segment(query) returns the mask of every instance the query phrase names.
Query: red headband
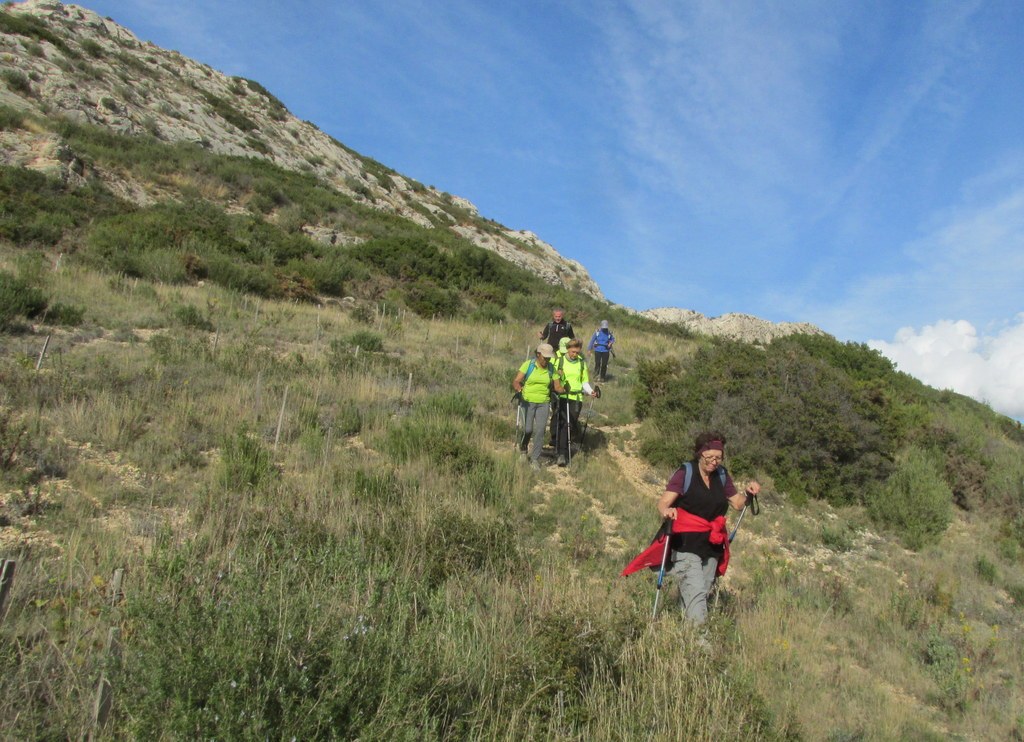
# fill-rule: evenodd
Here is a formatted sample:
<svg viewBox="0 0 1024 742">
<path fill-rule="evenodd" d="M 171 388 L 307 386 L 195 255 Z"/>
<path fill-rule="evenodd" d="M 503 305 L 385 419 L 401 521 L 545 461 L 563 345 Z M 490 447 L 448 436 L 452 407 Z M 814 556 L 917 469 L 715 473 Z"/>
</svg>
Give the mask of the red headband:
<svg viewBox="0 0 1024 742">
<path fill-rule="evenodd" d="M 702 454 L 709 450 L 719 450 L 724 452 L 724 443 L 719 440 L 713 440 L 709 441 L 702 446 L 698 452 L 698 454 Z"/>
</svg>

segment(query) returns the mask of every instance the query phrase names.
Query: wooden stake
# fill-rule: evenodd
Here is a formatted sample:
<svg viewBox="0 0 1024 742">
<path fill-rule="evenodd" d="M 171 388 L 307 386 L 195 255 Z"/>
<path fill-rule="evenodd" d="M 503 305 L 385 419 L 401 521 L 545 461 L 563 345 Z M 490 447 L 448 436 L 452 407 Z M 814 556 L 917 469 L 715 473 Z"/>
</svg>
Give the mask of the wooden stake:
<svg viewBox="0 0 1024 742">
<path fill-rule="evenodd" d="M 289 389 L 291 387 L 286 386 L 284 393 L 275 435 L 274 448 L 276 450 L 278 445 L 286 406 Z"/>
<path fill-rule="evenodd" d="M 124 570 L 123 568 L 117 568 L 113 574 L 109 588 L 109 595 L 112 605 L 116 605 L 123 597 L 122 585 Z"/>
<path fill-rule="evenodd" d="M 102 731 L 108 718 L 112 705 L 113 692 L 111 683 L 107 678 L 107 673 L 105 669 L 98 682 L 93 711 L 93 724 L 88 736 L 89 741 L 96 740 L 98 732 Z M 108 632 L 107 644 L 105 651 L 105 658 L 107 663 L 115 663 L 120 657 L 119 627 L 111 627 Z"/>
<path fill-rule="evenodd" d="M 47 335 L 44 342 L 43 346 L 38 357 L 35 369 L 37 371 L 39 370 L 42 364 L 49 343 L 52 335 Z"/>
<path fill-rule="evenodd" d="M 0 621 L 3 620 L 6 603 L 8 596 L 13 585 L 16 563 L 14 560 L 5 560 L 0 561 Z"/>
</svg>

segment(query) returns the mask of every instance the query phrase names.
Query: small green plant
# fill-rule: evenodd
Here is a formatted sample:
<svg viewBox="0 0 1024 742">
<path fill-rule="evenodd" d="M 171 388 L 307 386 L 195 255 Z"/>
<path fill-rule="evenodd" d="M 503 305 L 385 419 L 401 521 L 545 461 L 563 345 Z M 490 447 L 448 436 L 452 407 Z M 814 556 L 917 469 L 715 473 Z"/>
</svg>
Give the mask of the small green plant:
<svg viewBox="0 0 1024 742">
<path fill-rule="evenodd" d="M 244 426 L 225 440 L 222 449 L 222 465 L 218 483 L 227 490 L 241 492 L 258 490 L 277 478 L 279 472 L 274 465 L 270 453 L 259 439 Z"/>
<path fill-rule="evenodd" d="M 104 54 L 104 47 L 92 39 L 85 39 L 80 42 L 80 48 L 89 56 L 95 59 L 101 58 Z"/>
<path fill-rule="evenodd" d="M 176 322 L 183 327 L 210 332 L 214 330 L 213 324 L 207 316 L 199 309 L 193 305 L 189 304 L 185 305 L 180 305 L 174 308 L 173 315 Z"/>
<path fill-rule="evenodd" d="M 953 641 L 934 630 L 927 636 L 923 659 L 938 688 L 938 700 L 944 707 L 962 710 L 967 701 L 967 693 L 970 682 L 968 658 L 962 656 L 962 651 Z"/>
<path fill-rule="evenodd" d="M 345 347 L 353 350 L 357 348 L 362 352 L 380 353 L 384 351 L 384 346 L 382 337 L 373 331 L 361 330 L 351 334 L 342 341 Z"/>
<path fill-rule="evenodd" d="M 0 129 L 7 130 L 12 130 L 22 128 L 25 118 L 25 113 L 6 105 L 0 105 Z"/>
<path fill-rule="evenodd" d="M 975 572 L 981 580 L 990 585 L 994 584 L 997 577 L 997 570 L 996 565 L 984 556 L 979 556 L 974 563 Z"/>
<path fill-rule="evenodd" d="M 835 551 L 843 552 L 851 550 L 854 544 L 853 533 L 848 525 L 844 523 L 833 525 L 827 523 L 822 525 L 821 532 L 822 543 L 829 548 Z"/>
<path fill-rule="evenodd" d="M 21 94 L 27 97 L 32 97 L 33 91 L 29 79 L 24 73 L 19 70 L 11 69 L 6 69 L 0 72 L 0 76 L 6 82 L 8 87 L 14 92 Z"/>
</svg>

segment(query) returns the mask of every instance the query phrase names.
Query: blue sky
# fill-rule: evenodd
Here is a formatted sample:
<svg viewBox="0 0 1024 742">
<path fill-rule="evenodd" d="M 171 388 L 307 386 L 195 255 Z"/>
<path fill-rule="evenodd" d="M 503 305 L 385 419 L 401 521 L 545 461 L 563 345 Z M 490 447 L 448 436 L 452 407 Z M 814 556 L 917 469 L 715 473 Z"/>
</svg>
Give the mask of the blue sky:
<svg viewBox="0 0 1024 742">
<path fill-rule="evenodd" d="M 415 179 L 473 201 L 483 215 L 514 229 L 528 229 L 586 267 L 610 300 L 638 309 L 675 305 L 713 316 L 739 311 L 774 321 L 809 321 L 845 341 L 869 342 L 926 383 L 967 393 L 1014 417 L 1024 418 L 1024 2 L 955 2 L 704 0 L 435 1 L 265 0 L 93 0 L 81 4 L 126 26 L 141 38 L 265 85 L 295 113 L 353 148 Z"/>
</svg>

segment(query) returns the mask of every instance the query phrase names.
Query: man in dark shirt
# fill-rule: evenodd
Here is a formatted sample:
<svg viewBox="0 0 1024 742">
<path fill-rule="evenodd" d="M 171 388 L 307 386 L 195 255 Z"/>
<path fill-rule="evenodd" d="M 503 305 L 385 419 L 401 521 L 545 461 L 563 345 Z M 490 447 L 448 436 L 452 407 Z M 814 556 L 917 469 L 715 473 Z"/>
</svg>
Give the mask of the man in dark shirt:
<svg viewBox="0 0 1024 742">
<path fill-rule="evenodd" d="M 574 330 L 569 322 L 564 319 L 564 310 L 560 308 L 555 308 L 552 313 L 552 321 L 547 324 L 539 333 L 539 337 L 541 341 L 549 343 L 553 347 L 557 348 L 561 339 L 566 336 L 571 339 L 575 338 Z"/>
</svg>

